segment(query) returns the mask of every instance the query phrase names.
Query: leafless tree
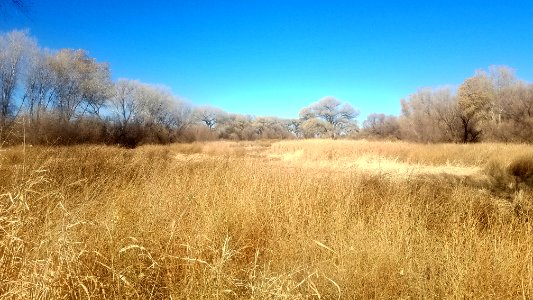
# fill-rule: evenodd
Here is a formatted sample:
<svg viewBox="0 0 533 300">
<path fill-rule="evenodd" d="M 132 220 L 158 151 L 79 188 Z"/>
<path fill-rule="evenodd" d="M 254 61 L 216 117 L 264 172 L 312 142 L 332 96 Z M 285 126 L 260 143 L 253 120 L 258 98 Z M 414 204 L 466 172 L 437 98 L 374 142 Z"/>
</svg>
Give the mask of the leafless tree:
<svg viewBox="0 0 533 300">
<path fill-rule="evenodd" d="M 84 50 L 62 49 L 50 58 L 50 67 L 53 80 L 54 104 L 59 116 L 60 122 L 68 122 L 75 118 L 83 116 L 87 113 L 97 115 L 107 99 L 111 97 L 111 91 L 112 87 L 108 65 L 104 63 L 98 63 L 94 59 L 90 58 Z"/>
<path fill-rule="evenodd" d="M 220 133 L 220 137 L 224 139 L 239 140 L 253 140 L 257 138 L 257 132 L 253 126 L 254 118 L 253 116 L 236 114 L 228 114 L 221 120 L 219 120 L 220 127 L 217 129 Z"/>
<path fill-rule="evenodd" d="M 389 138 L 396 139 L 400 139 L 399 125 L 397 117 L 391 115 L 387 115 L 379 113 L 374 113 L 368 115 L 367 119 L 363 122 L 362 135 L 364 137 Z"/>
<path fill-rule="evenodd" d="M 26 100 L 27 111 L 29 119 L 32 124 L 39 122 L 41 115 L 47 111 L 52 100 L 53 81 L 49 63 L 51 55 L 45 51 L 38 48 L 34 48 L 29 57 L 29 62 L 28 71 L 24 81 L 25 91 L 24 97 Z"/>
<path fill-rule="evenodd" d="M 276 117 L 258 117 L 253 121 L 252 125 L 256 132 L 259 138 L 274 139 L 278 139 L 289 138 L 290 134 L 287 129 L 286 120 L 281 119 Z"/>
<path fill-rule="evenodd" d="M 489 118 L 490 110 L 493 104 L 494 94 L 492 84 L 486 73 L 480 72 L 472 77 L 465 80 L 458 89 L 458 105 L 460 113 L 460 118 L 462 126 L 462 142 L 466 143 L 478 141 L 482 132 L 481 126 L 483 122 Z"/>
<path fill-rule="evenodd" d="M 147 136 L 155 137 L 159 141 L 167 140 L 170 141 L 177 135 L 190 125 L 192 121 L 192 110 L 190 106 L 173 95 L 166 89 L 132 80 L 120 79 L 115 85 L 112 100 L 112 109 L 115 122 L 118 130 L 118 141 L 130 144 L 135 144 Z"/>
<path fill-rule="evenodd" d="M 222 110 L 218 108 L 211 106 L 200 106 L 195 108 L 193 113 L 194 117 L 197 121 L 202 123 L 206 125 L 210 130 L 214 130 L 218 123 L 223 118 L 226 113 Z"/>
<path fill-rule="evenodd" d="M 301 125 L 302 130 L 304 137 L 309 138 L 322 138 L 328 136 L 332 136 L 333 128 L 331 124 L 324 120 L 317 118 L 310 118 L 303 121 Z"/>
<path fill-rule="evenodd" d="M 509 99 L 511 93 L 513 93 L 514 86 L 518 83 L 518 81 L 515 75 L 515 70 L 512 69 L 506 66 L 490 66 L 488 74 L 484 74 L 484 76 L 487 76 L 491 83 L 492 87 L 492 94 L 493 98 L 491 102 L 490 109 L 490 113 L 491 121 L 497 124 L 501 123 L 503 115 L 505 114 L 504 109 L 505 104 Z"/>
<path fill-rule="evenodd" d="M 406 99 L 401 99 L 402 111 L 402 115 L 399 121 L 401 133 L 404 139 L 422 142 L 452 142 L 457 140 L 459 123 L 459 118 L 457 106 L 457 100 L 450 88 L 439 88 L 435 89 L 427 88 L 423 88 L 411 95 Z"/>
<path fill-rule="evenodd" d="M 316 126 L 320 126 L 329 132 L 332 138 L 342 135 L 345 135 L 352 131 L 357 129 L 355 119 L 360 113 L 348 103 L 342 103 L 334 97 L 328 96 L 304 108 L 300 112 L 300 117 L 303 122 L 302 126 L 308 128 L 319 128 Z M 318 122 L 320 120 L 327 123 L 327 126 L 321 126 L 322 122 Z M 310 119 L 318 119 L 311 122 Z M 308 124 L 304 126 L 305 122 Z"/>
<path fill-rule="evenodd" d="M 294 137 L 299 138 L 303 137 L 303 134 L 301 126 L 302 125 L 302 121 L 299 119 L 290 119 L 286 120 L 287 131 L 293 135 Z"/>
<path fill-rule="evenodd" d="M 114 86 L 114 91 L 111 100 L 111 110 L 113 113 L 113 120 L 115 120 L 118 131 L 119 139 L 120 140 L 124 139 L 131 125 L 135 119 L 139 109 L 139 104 L 136 96 L 137 90 L 141 84 L 137 81 L 123 79 L 119 79 Z"/>
<path fill-rule="evenodd" d="M 18 84 L 21 78 L 24 61 L 27 57 L 27 50 L 35 47 L 35 41 L 30 38 L 27 31 L 15 31 L 0 35 L 0 133 L 4 133 L 13 118 L 13 114 L 16 109 L 16 104 L 14 99 Z"/>
<path fill-rule="evenodd" d="M 506 87 L 504 92 L 499 94 L 499 115 L 497 119 L 492 118 L 486 128 L 488 138 L 495 141 L 518 142 L 533 142 L 533 84 L 529 84 L 521 81 L 517 81 L 511 86 Z M 501 94 L 506 96 L 501 97 Z"/>
</svg>

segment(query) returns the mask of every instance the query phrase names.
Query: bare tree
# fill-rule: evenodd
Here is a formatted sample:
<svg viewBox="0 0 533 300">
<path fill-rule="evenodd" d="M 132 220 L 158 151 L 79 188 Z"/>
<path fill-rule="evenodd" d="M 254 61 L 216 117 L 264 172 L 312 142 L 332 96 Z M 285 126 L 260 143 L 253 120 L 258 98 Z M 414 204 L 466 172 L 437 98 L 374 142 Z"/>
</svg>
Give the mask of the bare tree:
<svg viewBox="0 0 533 300">
<path fill-rule="evenodd" d="M 462 142 L 466 143 L 478 141 L 482 132 L 481 126 L 484 120 L 488 119 L 494 96 L 491 81 L 485 73 L 480 72 L 473 77 L 466 79 L 459 88 L 458 93 L 458 102 L 462 127 Z"/>
<path fill-rule="evenodd" d="M 226 113 L 222 110 L 218 108 L 210 106 L 201 106 L 196 108 L 195 107 L 193 114 L 195 119 L 199 122 L 201 122 L 207 126 L 210 130 L 214 130 L 218 123 L 223 118 Z"/>
<path fill-rule="evenodd" d="M 239 140 L 252 140 L 257 138 L 257 133 L 253 126 L 254 117 L 248 115 L 232 114 L 228 114 L 221 120 L 219 120 L 220 127 L 218 129 L 220 133 L 220 137 L 224 139 Z"/>
<path fill-rule="evenodd" d="M 137 81 L 123 79 L 119 79 L 114 86 L 114 91 L 111 100 L 111 109 L 113 113 L 113 120 L 115 121 L 118 132 L 118 141 L 121 142 L 125 141 L 127 135 L 130 130 L 131 124 L 134 122 L 139 109 L 139 103 L 136 97 L 137 90 L 141 84 Z"/>
<path fill-rule="evenodd" d="M 113 89 L 109 67 L 108 63 L 97 63 L 93 60 L 90 62 L 85 64 L 86 71 L 83 73 L 83 77 L 81 89 L 82 91 L 82 97 L 84 104 L 83 112 L 86 112 L 96 117 L 100 117 L 100 111 L 106 104 L 108 100 L 112 97 Z"/>
<path fill-rule="evenodd" d="M 25 92 L 24 97 L 26 100 L 27 112 L 31 123 L 38 123 L 41 116 L 44 112 L 46 112 L 52 100 L 53 81 L 49 63 L 50 61 L 50 54 L 38 48 L 34 48 L 30 55 L 27 75 L 24 80 Z"/>
<path fill-rule="evenodd" d="M 155 126 L 162 126 L 170 129 L 175 121 L 173 118 L 175 117 L 173 113 L 177 105 L 177 99 L 168 91 L 160 87 L 146 84 L 142 84 L 138 89 L 136 95 L 139 106 L 138 120 L 148 127 Z"/>
<path fill-rule="evenodd" d="M 27 56 L 27 49 L 35 47 L 35 41 L 29 37 L 27 31 L 12 31 L 8 33 L 0 35 L 0 133 L 5 131 L 10 122 L 10 119 L 12 119 L 16 104 L 14 97 L 20 78 L 24 61 Z"/>
<path fill-rule="evenodd" d="M 398 139 L 400 136 L 399 129 L 399 125 L 397 117 L 391 115 L 387 115 L 378 113 L 374 113 L 369 115 L 363 123 L 362 135 L 365 137 L 390 138 Z"/>
<path fill-rule="evenodd" d="M 326 121 L 318 118 L 310 118 L 303 121 L 301 125 L 301 129 L 305 138 L 321 138 L 327 136 L 331 136 L 331 132 L 334 130 L 332 125 Z"/>
<path fill-rule="evenodd" d="M 506 119 L 514 119 L 516 122 L 520 119 L 529 118 L 533 118 L 533 84 L 530 83 L 528 84 L 524 82 L 518 82 L 513 88 L 506 99 L 507 100 L 504 104 L 503 110 Z"/>
<path fill-rule="evenodd" d="M 449 88 L 440 88 L 434 89 L 428 88 L 418 89 L 417 92 L 409 96 L 407 100 L 401 99 L 402 111 L 402 115 L 399 121 L 401 133 L 403 138 L 422 142 L 450 142 L 458 140 L 457 135 L 459 118 L 456 98 Z"/>
<path fill-rule="evenodd" d="M 424 88 L 409 96 L 407 100 L 402 100 L 402 115 L 399 121 L 402 134 L 402 138 L 425 142 L 475 142 L 483 139 L 496 141 L 519 142 L 528 142 L 533 141 L 533 86 L 518 79 L 515 75 L 514 70 L 506 66 L 491 66 L 488 72 L 481 70 L 461 84 L 456 94 L 446 88 L 434 89 Z"/>
<path fill-rule="evenodd" d="M 104 63 L 97 63 L 94 59 L 90 58 L 84 50 L 63 49 L 50 58 L 50 68 L 52 73 L 54 92 L 55 108 L 59 115 L 60 122 L 68 122 L 75 118 L 80 117 L 87 113 L 98 115 L 99 111 L 111 94 L 112 87 L 108 65 Z"/>
<path fill-rule="evenodd" d="M 123 143 L 129 146 L 133 146 L 145 139 L 156 142 L 166 142 L 173 141 L 185 129 L 192 123 L 192 110 L 189 104 L 182 101 L 173 95 L 166 89 L 132 80 L 120 79 L 114 86 L 114 91 L 111 103 L 111 106 L 118 136 L 116 138 L 119 143 Z"/>
<path fill-rule="evenodd" d="M 496 141 L 517 142 L 533 142 L 533 85 L 521 81 L 517 81 L 511 86 L 506 87 L 504 91 L 505 97 L 500 98 L 499 107 L 499 119 L 491 119 L 487 131 L 488 138 Z"/>
<path fill-rule="evenodd" d="M 301 126 L 302 125 L 302 121 L 299 119 L 288 119 L 290 120 L 286 120 L 286 124 L 288 132 L 292 134 L 294 137 L 299 138 L 303 137 L 303 134 Z"/>
<path fill-rule="evenodd" d="M 360 113 L 348 103 L 342 103 L 334 97 L 328 96 L 302 109 L 300 113 L 300 117 L 304 123 L 308 123 L 309 124 L 303 127 L 314 128 L 322 123 L 317 121 L 311 122 L 306 122 L 312 119 L 316 119 L 321 120 L 330 125 L 327 126 L 321 126 L 329 132 L 332 138 L 342 135 L 347 135 L 349 132 L 357 129 L 355 119 Z"/>
<path fill-rule="evenodd" d="M 193 109 L 191 105 L 182 100 L 175 98 L 175 103 L 174 107 L 172 111 L 172 121 L 173 119 L 172 125 L 175 130 L 177 135 L 181 135 L 184 130 L 188 128 L 194 123 L 193 114 Z"/>
<path fill-rule="evenodd" d="M 518 82 L 518 81 L 515 75 L 515 70 L 512 69 L 506 66 L 490 66 L 489 69 L 488 77 L 491 82 L 492 86 L 493 98 L 490 107 L 491 119 L 494 123 L 498 124 L 502 122 L 502 118 L 505 112 L 504 111 L 505 102 L 509 101 L 510 94 L 513 93 L 514 87 Z"/>
<path fill-rule="evenodd" d="M 281 119 L 276 117 L 258 117 L 253 121 L 252 125 L 255 129 L 257 134 L 259 138 L 274 139 L 281 139 L 289 137 L 290 133 L 288 132 L 286 124 L 286 120 Z"/>
</svg>

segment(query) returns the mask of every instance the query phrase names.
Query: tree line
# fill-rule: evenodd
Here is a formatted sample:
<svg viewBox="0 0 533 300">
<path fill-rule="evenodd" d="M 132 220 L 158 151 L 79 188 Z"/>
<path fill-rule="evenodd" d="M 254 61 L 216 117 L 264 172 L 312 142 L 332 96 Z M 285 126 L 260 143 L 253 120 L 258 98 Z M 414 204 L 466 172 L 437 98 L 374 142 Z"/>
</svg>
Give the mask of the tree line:
<svg viewBox="0 0 533 300">
<path fill-rule="evenodd" d="M 473 77 L 465 79 L 459 87 L 455 90 L 450 87 L 436 88 L 422 88 L 405 99 L 400 100 L 402 111 L 400 117 L 371 114 L 364 123 L 362 132 L 369 136 L 400 139 L 419 142 L 445 142 L 466 143 L 484 141 L 528 143 L 533 142 L 533 84 L 518 79 L 512 69 L 506 66 L 493 66 L 486 70 L 478 70 Z"/>
<path fill-rule="evenodd" d="M 493 67 L 486 71 L 478 71 L 473 77 L 466 79 L 456 91 L 451 88 L 421 89 L 401 101 L 402 111 L 400 116 L 370 114 L 360 128 L 356 120 L 360 111 L 333 97 L 326 97 L 303 108 L 296 119 L 233 114 L 211 106 L 195 106 L 182 100 L 163 87 L 128 79 L 111 80 L 109 64 L 95 60 L 84 50 L 62 49 L 55 51 L 42 48 L 27 31 L 14 30 L 0 35 L 0 144 L 15 144 L 23 142 L 34 144 L 51 144 L 106 143 L 134 147 L 140 144 L 223 139 L 240 140 L 306 138 L 366 138 L 399 139 L 421 142 L 475 142 L 483 140 L 533 142 L 533 85 L 517 79 L 509 67 Z"/>
</svg>

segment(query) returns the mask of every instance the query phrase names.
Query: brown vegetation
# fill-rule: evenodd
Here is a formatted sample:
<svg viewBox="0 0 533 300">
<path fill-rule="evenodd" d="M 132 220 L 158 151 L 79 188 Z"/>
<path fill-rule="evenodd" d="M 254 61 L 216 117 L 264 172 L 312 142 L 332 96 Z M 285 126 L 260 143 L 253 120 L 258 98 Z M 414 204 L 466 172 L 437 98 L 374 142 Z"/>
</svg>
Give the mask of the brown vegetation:
<svg viewBox="0 0 533 300">
<path fill-rule="evenodd" d="M 401 102 L 402 106 L 402 114 L 400 122 L 401 139 L 420 142 L 462 142 L 462 143 L 483 141 L 527 142 L 531 143 L 533 135 L 532 127 L 533 117 L 533 84 L 517 80 L 513 70 L 505 66 L 491 66 L 488 72 L 478 71 L 475 76 L 467 79 L 459 86 L 457 93 L 453 93 L 450 88 L 428 89 L 421 89 Z"/>
<path fill-rule="evenodd" d="M 274 143 L 266 141 L 241 143 L 221 142 L 139 147 L 133 150 L 106 146 L 20 147 L 0 148 L 0 296 L 7 299 L 110 298 L 234 299 L 265 298 L 301 299 L 308 298 L 340 299 L 400 298 L 533 298 L 533 239 L 528 205 L 533 199 L 524 186 L 509 192 L 507 199 L 489 189 L 488 161 L 503 172 L 502 178 L 520 177 L 524 182 L 531 174 L 531 158 L 522 155 L 532 150 L 530 146 L 493 144 L 459 145 L 415 145 L 402 142 L 297 141 Z M 354 160 L 364 155 L 378 157 L 410 165 L 476 167 L 486 181 L 485 186 L 472 184 L 467 180 L 451 181 L 442 176 L 419 173 L 406 176 L 384 176 L 377 165 L 375 172 L 353 168 L 343 172 L 317 164 L 305 167 L 306 162 L 327 160 L 332 164 Z M 278 155 L 300 153 L 295 164 L 283 159 Z"/>
</svg>

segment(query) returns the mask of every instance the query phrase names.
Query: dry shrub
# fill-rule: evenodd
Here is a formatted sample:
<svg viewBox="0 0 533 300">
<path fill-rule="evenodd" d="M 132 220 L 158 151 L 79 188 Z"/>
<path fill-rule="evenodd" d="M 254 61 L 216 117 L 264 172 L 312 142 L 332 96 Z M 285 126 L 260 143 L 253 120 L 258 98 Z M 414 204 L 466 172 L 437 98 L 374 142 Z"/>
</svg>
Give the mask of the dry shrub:
<svg viewBox="0 0 533 300">
<path fill-rule="evenodd" d="M 218 131 L 210 129 L 205 126 L 192 125 L 184 130 L 181 135 L 180 141 L 186 142 L 205 141 L 213 141 L 218 139 Z"/>
<path fill-rule="evenodd" d="M 518 182 L 528 185 L 533 187 L 533 154 L 529 154 L 527 155 L 523 155 L 516 158 L 510 163 L 507 169 L 509 174 L 515 177 Z"/>
<path fill-rule="evenodd" d="M 87 144 L 103 144 L 111 142 L 111 137 L 109 125 L 104 120 L 93 117 L 85 117 L 69 122 L 60 122 L 55 114 L 43 114 L 40 119 L 31 123 L 26 119 L 20 118 L 14 125 L 8 138 L 9 144 L 18 145 L 25 143 L 35 145 L 64 145 Z"/>
<path fill-rule="evenodd" d="M 508 173 L 507 167 L 500 162 L 495 160 L 490 160 L 485 167 L 484 171 L 487 175 L 489 179 L 489 183 L 488 188 L 493 190 L 495 192 L 505 193 L 509 193 L 514 192 L 515 186 L 514 178 Z"/>
<path fill-rule="evenodd" d="M 533 155 L 531 154 L 517 156 L 507 167 L 507 173 L 511 176 L 516 187 L 514 206 L 514 210 L 517 216 L 518 216 L 525 220 L 529 220 L 533 219 Z"/>
<path fill-rule="evenodd" d="M 488 177 L 490 182 L 490 186 L 494 191 L 498 191 L 510 194 L 518 192 L 525 189 L 529 191 L 533 186 L 533 155 L 529 154 L 525 155 L 518 155 L 509 158 L 504 161 L 492 159 L 485 166 L 484 170 Z"/>
</svg>

